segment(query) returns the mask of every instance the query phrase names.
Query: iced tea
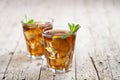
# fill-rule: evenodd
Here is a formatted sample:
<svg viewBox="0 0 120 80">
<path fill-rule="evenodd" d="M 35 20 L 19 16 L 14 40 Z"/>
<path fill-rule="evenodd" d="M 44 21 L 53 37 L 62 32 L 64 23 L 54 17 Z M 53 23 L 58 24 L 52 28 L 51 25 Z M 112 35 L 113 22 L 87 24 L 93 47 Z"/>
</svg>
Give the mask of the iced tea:
<svg viewBox="0 0 120 80">
<path fill-rule="evenodd" d="M 65 39 L 62 38 L 63 35 L 68 33 L 68 31 L 62 30 L 47 30 L 49 31 L 45 31 L 43 34 L 44 39 L 45 43 L 45 54 L 47 61 L 48 64 L 51 70 L 57 72 L 57 71 L 60 72 L 64 72 L 68 71 L 71 66 L 73 56 L 74 50 L 75 40 L 76 36 L 75 34 L 70 36 Z"/>
<path fill-rule="evenodd" d="M 44 55 L 44 44 L 42 36 L 42 32 L 47 30 L 52 29 L 52 24 L 49 22 L 44 23 L 36 22 L 33 24 L 23 24 L 23 28 L 24 34 L 26 40 L 27 48 L 32 58 L 39 58 L 39 57 Z"/>
</svg>

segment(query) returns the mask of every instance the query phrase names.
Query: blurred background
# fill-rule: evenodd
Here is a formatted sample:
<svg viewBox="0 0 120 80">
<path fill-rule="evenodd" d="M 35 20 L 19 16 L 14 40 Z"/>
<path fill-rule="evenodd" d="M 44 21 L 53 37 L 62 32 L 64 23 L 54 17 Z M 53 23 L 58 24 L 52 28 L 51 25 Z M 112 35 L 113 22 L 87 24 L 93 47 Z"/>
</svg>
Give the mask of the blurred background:
<svg viewBox="0 0 120 80">
<path fill-rule="evenodd" d="M 14 50 L 15 47 L 17 43 L 21 39 L 22 33 L 22 26 L 20 21 L 24 18 L 25 15 L 30 16 L 41 16 L 50 17 L 54 19 L 54 27 L 58 26 L 64 28 L 68 28 L 67 25 L 68 22 L 73 23 L 78 23 L 82 26 L 81 30 L 78 31 L 78 35 L 79 37 L 78 42 L 83 43 L 78 46 L 81 47 L 82 47 L 90 43 L 89 37 L 90 38 L 92 34 L 92 36 L 98 38 L 96 39 L 109 38 L 112 34 L 113 39 L 117 40 L 120 44 L 120 36 L 118 40 L 118 38 L 120 29 L 120 0 L 0 0 L 0 43 L 1 47 L 0 45 L 1 52 L 3 50 L 7 51 L 8 50 Z M 102 36 L 102 37 L 100 36 L 101 34 Z"/>
</svg>

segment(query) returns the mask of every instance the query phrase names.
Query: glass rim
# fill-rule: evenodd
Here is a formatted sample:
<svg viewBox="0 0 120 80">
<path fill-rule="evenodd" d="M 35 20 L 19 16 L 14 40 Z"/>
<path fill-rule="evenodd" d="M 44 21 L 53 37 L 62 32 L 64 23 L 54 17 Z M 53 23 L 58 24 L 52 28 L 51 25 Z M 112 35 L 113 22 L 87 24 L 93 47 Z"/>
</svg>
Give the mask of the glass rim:
<svg viewBox="0 0 120 80">
<path fill-rule="evenodd" d="M 53 29 L 49 30 L 42 32 L 42 36 L 44 37 L 51 38 L 54 36 L 59 36 L 60 37 L 64 35 L 69 33 L 70 31 L 69 30 L 59 29 Z M 62 30 L 63 34 L 61 35 L 53 35 L 46 32 L 50 32 L 48 31 L 52 31 L 61 32 Z M 76 33 L 75 33 L 70 36 L 76 35 Z"/>
<path fill-rule="evenodd" d="M 52 25 L 54 21 L 54 19 L 50 17 L 40 16 L 33 16 L 31 17 L 26 17 L 21 20 L 21 23 L 24 24 L 26 23 L 24 22 L 26 22 L 33 19 L 35 22 L 43 22 L 41 23 L 50 22 Z"/>
</svg>

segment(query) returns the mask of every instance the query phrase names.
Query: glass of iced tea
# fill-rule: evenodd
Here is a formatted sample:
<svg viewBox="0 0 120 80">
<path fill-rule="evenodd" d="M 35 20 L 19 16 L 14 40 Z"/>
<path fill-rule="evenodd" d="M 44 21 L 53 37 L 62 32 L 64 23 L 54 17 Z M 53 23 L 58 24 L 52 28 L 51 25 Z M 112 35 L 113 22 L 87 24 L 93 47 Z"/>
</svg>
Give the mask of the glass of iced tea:
<svg viewBox="0 0 120 80">
<path fill-rule="evenodd" d="M 74 50 L 76 35 L 77 34 L 74 34 L 70 35 L 65 38 L 63 36 L 67 34 L 68 32 L 69 34 L 69 31 L 63 30 L 48 30 L 44 32 L 42 33 L 44 34 L 42 34 L 44 38 L 45 46 L 45 54 L 49 68 L 50 71 L 58 73 L 61 72 L 59 73 L 64 72 L 62 73 L 67 72 L 71 69 L 70 68 L 72 63 L 72 61 Z"/>
<path fill-rule="evenodd" d="M 27 47 L 27 49 L 31 58 L 33 59 L 37 59 L 45 57 L 44 56 L 44 44 L 43 40 L 42 33 L 43 32 L 47 30 L 49 30 L 53 28 L 52 23 L 53 25 L 53 19 L 50 18 L 40 17 L 35 18 L 37 17 L 33 18 L 30 18 L 30 19 L 23 22 L 22 21 L 23 27 L 23 31 Z"/>
</svg>

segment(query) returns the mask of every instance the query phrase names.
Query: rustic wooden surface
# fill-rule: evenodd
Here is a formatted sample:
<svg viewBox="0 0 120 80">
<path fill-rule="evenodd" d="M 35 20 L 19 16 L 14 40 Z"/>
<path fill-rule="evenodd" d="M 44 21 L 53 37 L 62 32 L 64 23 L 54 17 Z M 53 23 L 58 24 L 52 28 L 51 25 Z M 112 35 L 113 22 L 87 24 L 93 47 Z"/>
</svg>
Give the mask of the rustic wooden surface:
<svg viewBox="0 0 120 80">
<path fill-rule="evenodd" d="M 0 80 L 120 80 L 120 0 L 0 0 Z M 82 27 L 78 32 L 76 41 L 75 52 L 72 66 L 72 71 L 69 72 L 64 74 L 55 74 L 47 70 L 46 65 L 44 60 L 31 60 L 28 58 L 24 39 L 22 31 L 22 26 L 20 22 L 24 17 L 25 14 L 29 16 L 48 16 L 53 18 L 55 22 L 54 21 L 54 26 L 62 26 L 62 28 L 68 28 L 64 26 L 66 26 L 68 22 L 74 22 L 79 23 Z"/>
</svg>

